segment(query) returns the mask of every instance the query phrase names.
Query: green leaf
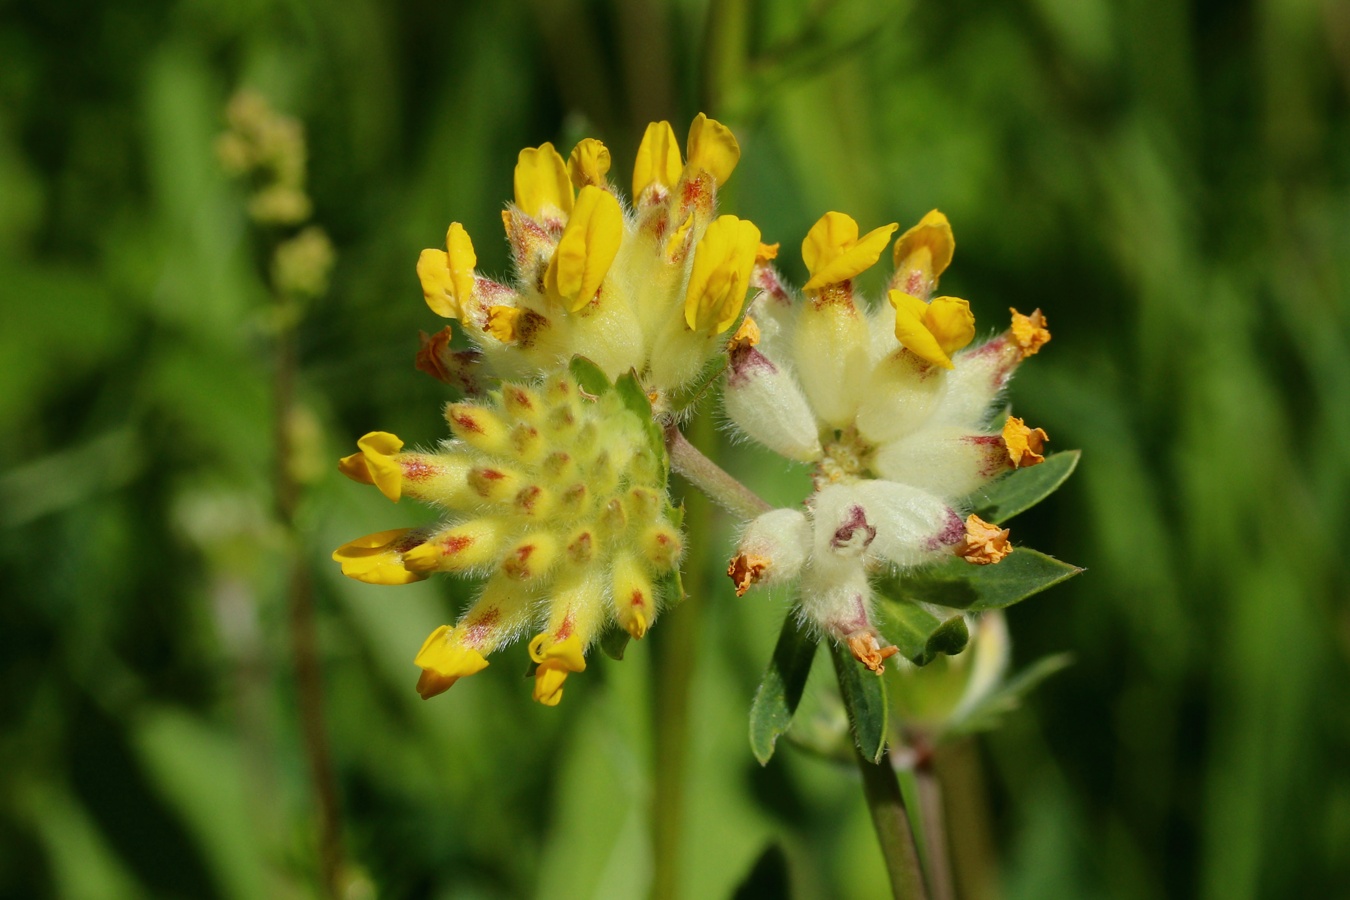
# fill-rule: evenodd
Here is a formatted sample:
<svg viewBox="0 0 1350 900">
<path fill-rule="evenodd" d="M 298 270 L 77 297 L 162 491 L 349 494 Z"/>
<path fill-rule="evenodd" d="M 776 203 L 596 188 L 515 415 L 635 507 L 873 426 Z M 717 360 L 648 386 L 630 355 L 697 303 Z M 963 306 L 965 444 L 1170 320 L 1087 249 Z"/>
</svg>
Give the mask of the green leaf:
<svg viewBox="0 0 1350 900">
<path fill-rule="evenodd" d="M 965 648 L 969 639 L 969 632 L 963 615 L 957 613 L 942 619 L 914 603 L 894 601 L 882 596 L 883 602 L 878 605 L 879 617 L 878 627 L 882 635 L 899 649 L 900 653 L 916 665 L 925 666 L 941 654 L 955 655 Z"/>
<path fill-rule="evenodd" d="M 646 431 L 652 451 L 662 463 L 663 470 L 669 472 L 669 462 L 665 442 L 665 435 L 661 426 L 654 418 L 650 403 L 650 399 L 634 373 L 630 371 L 619 378 L 615 383 L 615 389 L 624 406 L 641 420 Z"/>
<path fill-rule="evenodd" d="M 750 714 L 750 741 L 753 753 L 761 765 L 766 765 L 773 755 L 776 741 L 788 729 L 801 698 L 818 646 L 818 637 L 803 625 L 793 613 L 789 612 L 782 628 L 769 665 L 754 697 Z"/>
<path fill-rule="evenodd" d="M 884 684 L 880 676 L 868 669 L 852 657 L 848 650 L 834 642 L 830 642 L 832 657 L 839 683 L 841 696 L 845 705 L 859 752 L 869 761 L 878 764 L 884 751 L 888 726 L 888 708 Z"/>
<path fill-rule="evenodd" d="M 1078 574 L 1085 570 L 1028 548 L 1019 548 L 996 565 L 974 566 L 954 557 L 948 562 L 901 576 L 893 576 L 882 582 L 882 589 L 895 599 L 972 611 L 1005 608 Z"/>
<path fill-rule="evenodd" d="M 600 641 L 600 647 L 607 656 L 617 661 L 622 661 L 631 636 L 624 628 L 612 628 L 602 634 Z"/>
<path fill-rule="evenodd" d="M 652 416 L 650 400 L 638 381 L 634 373 L 630 370 L 619 378 L 614 385 L 616 392 L 623 402 L 624 406 L 644 420 L 649 420 Z"/>
<path fill-rule="evenodd" d="M 1005 715 L 1017 709 L 1026 695 L 1035 687 L 1047 678 L 1072 664 L 1071 654 L 1056 654 L 1040 659 L 1009 680 L 997 690 L 991 692 L 965 711 L 958 711 L 957 717 L 947 730 L 947 734 L 953 736 L 966 735 L 995 728 Z"/>
<path fill-rule="evenodd" d="M 569 370 L 584 391 L 593 395 L 597 396 L 607 393 L 612 390 L 613 386 L 602 370 L 593 362 L 587 358 L 579 355 L 573 357 L 569 365 Z"/>
<path fill-rule="evenodd" d="M 1000 523 L 1036 505 L 1058 489 L 1075 470 L 1081 456 L 1081 450 L 1073 450 L 1048 455 L 1041 464 L 1018 469 L 968 497 L 963 505 L 972 508 L 976 515 L 990 522 Z"/>
<path fill-rule="evenodd" d="M 672 607 L 683 602 L 686 596 L 683 586 L 681 568 L 677 564 L 670 572 L 658 578 L 656 586 L 664 607 Z M 667 503 L 665 513 L 667 518 L 678 532 L 683 533 L 683 521 L 685 512 L 683 504 L 677 507 Z"/>
</svg>

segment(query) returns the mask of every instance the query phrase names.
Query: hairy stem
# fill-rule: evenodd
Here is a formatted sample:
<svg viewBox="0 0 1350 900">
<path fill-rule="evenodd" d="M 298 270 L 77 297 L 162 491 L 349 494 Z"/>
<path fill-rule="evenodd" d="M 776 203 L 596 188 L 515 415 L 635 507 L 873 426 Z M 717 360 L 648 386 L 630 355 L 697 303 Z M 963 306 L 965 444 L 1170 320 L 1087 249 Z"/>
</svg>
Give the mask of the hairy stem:
<svg viewBox="0 0 1350 900">
<path fill-rule="evenodd" d="M 855 756 L 863 781 L 864 793 L 882 852 L 895 900 L 928 900 L 928 894 L 924 883 L 913 832 L 896 775 L 887 752 L 883 754 L 879 763 L 874 764 L 855 751 Z"/>
<path fill-rule="evenodd" d="M 676 426 L 671 425 L 666 428 L 666 443 L 670 456 L 672 468 L 716 503 L 742 520 L 749 520 L 771 510 L 773 507 L 711 460 L 689 442 Z"/>
</svg>

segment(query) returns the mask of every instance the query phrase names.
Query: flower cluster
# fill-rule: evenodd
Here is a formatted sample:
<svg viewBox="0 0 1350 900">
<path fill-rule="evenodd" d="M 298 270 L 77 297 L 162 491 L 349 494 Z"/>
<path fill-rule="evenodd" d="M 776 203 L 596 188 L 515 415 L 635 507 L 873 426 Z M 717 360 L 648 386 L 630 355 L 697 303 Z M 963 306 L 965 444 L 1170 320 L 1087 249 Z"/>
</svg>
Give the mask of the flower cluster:
<svg viewBox="0 0 1350 900">
<path fill-rule="evenodd" d="M 514 174 L 514 200 L 502 215 L 515 269 L 512 284 L 500 283 L 476 273 L 477 257 L 466 229 L 458 222 L 449 225 L 445 249 L 423 250 L 417 268 L 426 301 L 436 314 L 459 321 L 495 373 L 506 378 L 532 377 L 578 355 L 591 359 L 611 380 L 633 371 L 653 398 L 658 414 L 668 411 L 670 392 L 694 378 L 725 345 L 721 337 L 741 316 L 760 244 L 759 228 L 730 214 L 714 217 L 717 190 L 729 178 L 739 159 L 739 145 L 726 127 L 700 114 L 690 126 L 685 160 L 668 122 L 649 124 L 639 148 L 633 174 L 633 207 L 627 211 L 616 187 L 609 179 L 610 153 L 598 139 L 581 140 L 565 161 L 550 143 L 521 151 Z M 423 368 L 454 371 L 461 367 L 450 356 L 448 330 L 425 345 Z"/>
<path fill-rule="evenodd" d="M 651 416 L 635 386 L 592 393 L 570 372 L 559 372 L 540 385 L 506 384 L 483 403 L 451 403 L 445 413 L 454 437 L 434 453 L 409 452 L 394 434 L 372 432 L 358 442 L 361 451 L 341 460 L 340 470 L 355 481 L 372 484 L 393 501 L 406 495 L 456 512 L 454 521 L 436 528 L 389 530 L 348 543 L 333 553 L 347 576 L 377 584 L 409 584 L 437 571 L 488 576 L 480 596 L 454 627 L 441 626 L 430 635 L 415 660 L 423 672 L 417 688 L 426 699 L 487 666 L 486 656 L 535 623 L 543 626 L 528 647 L 536 665 L 534 698 L 550 706 L 558 702 L 567 673 L 585 670 L 585 650 L 613 622 L 640 639 L 658 613 L 657 585 L 673 576 L 683 544 L 665 495 L 666 474 L 663 448 L 649 426 Z"/>
<path fill-rule="evenodd" d="M 1009 470 L 1041 462 L 1046 433 L 1010 416 L 992 423 L 994 403 L 1018 364 L 1050 339 L 1040 310 L 1027 317 L 1014 311 L 1011 329 L 974 348 L 975 322 L 966 300 L 933 294 L 953 254 L 954 242 L 946 217 L 934 210 L 896 240 L 886 302 L 871 312 L 855 295 L 853 279 L 878 261 L 897 227 L 892 223 L 860 236 L 856 221 L 841 213 L 829 212 L 809 231 L 801 251 L 810 275 L 797 301 L 767 261 L 756 267 L 753 281 L 762 290 L 748 310 L 758 327 L 732 348 L 725 393 L 726 414 L 746 435 L 787 458 L 812 464 L 815 490 L 803 510 L 779 508 L 749 523 L 728 571 L 740 595 L 754 584 L 771 584 L 799 578 L 802 614 L 876 672 L 897 648 L 886 646 L 873 624 L 870 575 L 886 568 L 905 570 L 956 555 L 973 564 L 995 564 L 1011 551 L 1007 531 L 960 512 L 966 496 Z"/>
<path fill-rule="evenodd" d="M 668 122 L 650 124 L 637 153 L 631 210 L 609 178 L 610 154 L 599 140 L 582 140 L 565 161 L 550 143 L 521 151 L 514 174 L 514 200 L 502 213 L 515 274 L 508 284 L 480 275 L 473 243 L 460 222 L 450 224 L 444 249 L 423 250 L 416 268 L 430 310 L 458 322 L 474 346 L 454 350 L 451 327 L 423 339 L 417 367 L 475 398 L 446 407 L 452 439 L 433 452 L 408 452 L 394 434 L 366 434 L 339 469 L 354 480 L 374 485 L 393 501 L 406 495 L 444 508 L 449 518 L 440 528 L 384 531 L 347 543 L 333 554 L 348 577 L 379 584 L 407 584 L 439 571 L 487 577 L 479 597 L 457 620 L 432 632 L 414 661 L 423 670 L 417 690 L 428 698 L 487 666 L 487 655 L 534 626 L 535 700 L 556 705 L 567 673 L 584 671 L 586 652 L 613 626 L 641 639 L 662 604 L 679 599 L 678 564 L 684 542 L 668 496 L 668 461 L 658 420 L 677 412 L 671 398 L 725 352 L 725 333 L 741 318 L 756 259 L 762 255 L 759 228 L 734 216 L 714 216 L 717 190 L 731 175 L 741 152 L 729 129 L 700 114 L 690 128 L 684 157 Z"/>
</svg>

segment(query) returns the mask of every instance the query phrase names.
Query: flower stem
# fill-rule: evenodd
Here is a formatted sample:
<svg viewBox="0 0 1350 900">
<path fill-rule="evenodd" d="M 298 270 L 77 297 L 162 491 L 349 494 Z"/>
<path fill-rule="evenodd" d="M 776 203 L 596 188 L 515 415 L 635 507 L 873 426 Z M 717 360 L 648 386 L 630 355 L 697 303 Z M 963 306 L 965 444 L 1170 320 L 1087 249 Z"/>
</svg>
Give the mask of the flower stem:
<svg viewBox="0 0 1350 900">
<path fill-rule="evenodd" d="M 950 854 L 948 849 L 947 828 L 942 787 L 930 759 L 915 766 L 914 770 L 920 818 L 925 841 L 927 872 L 932 888 L 933 900 L 954 900 L 955 896 Z"/>
<path fill-rule="evenodd" d="M 716 503 L 743 520 L 751 519 L 771 510 L 773 507 L 711 460 L 689 442 L 676 426 L 668 425 L 665 434 L 672 468 Z"/>
<path fill-rule="evenodd" d="M 854 749 L 863 782 L 864 793 L 882 852 L 895 900 L 927 900 L 928 895 L 923 879 L 913 832 L 896 775 L 887 752 L 883 753 L 880 763 L 873 764 Z"/>
</svg>

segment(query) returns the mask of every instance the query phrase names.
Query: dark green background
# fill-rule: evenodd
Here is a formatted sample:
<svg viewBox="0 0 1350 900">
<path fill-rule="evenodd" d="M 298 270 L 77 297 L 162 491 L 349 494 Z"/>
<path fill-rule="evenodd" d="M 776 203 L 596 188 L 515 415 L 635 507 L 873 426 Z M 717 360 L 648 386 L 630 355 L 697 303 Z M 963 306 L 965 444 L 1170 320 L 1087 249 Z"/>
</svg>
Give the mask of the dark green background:
<svg viewBox="0 0 1350 900">
<path fill-rule="evenodd" d="M 697 2 L 277 2 L 2 0 L 0 18 L 0 895 L 18 897 L 301 897 L 314 895 L 312 824 L 287 659 L 282 592 L 283 535 L 271 521 L 268 302 L 240 190 L 220 173 L 211 148 L 232 89 L 249 84 L 307 123 L 316 214 L 340 252 L 330 295 L 314 305 L 299 334 L 310 481 L 302 511 L 303 549 L 318 576 L 323 664 L 357 897 L 625 897 L 648 879 L 653 720 L 671 714 L 654 696 L 651 645 L 686 615 L 696 638 L 680 888 L 683 897 L 728 896 L 770 841 L 779 841 L 799 897 L 879 897 L 884 877 L 854 774 L 787 749 L 760 771 L 748 751 L 745 711 L 785 608 L 784 598 L 735 597 L 717 569 L 730 547 L 726 521 L 699 527 L 688 585 L 694 597 L 618 663 L 595 662 L 555 711 L 531 704 L 519 647 L 440 699 L 419 701 L 411 655 L 467 591 L 449 579 L 387 589 L 342 580 L 326 554 L 345 539 L 430 518 L 339 478 L 332 464 L 365 431 L 383 428 L 417 444 L 441 438 L 441 386 L 411 369 L 417 331 L 441 327 L 420 299 L 413 263 L 456 218 L 474 235 L 483 271 L 506 273 L 499 219 L 519 147 L 595 135 L 612 147 L 621 185 L 645 121 L 670 116 L 678 133 L 700 108 L 733 126 L 744 151 L 722 207 L 754 220 L 797 278 L 801 236 L 825 210 L 849 211 L 865 229 L 943 209 L 959 244 L 943 290 L 969 298 L 984 329 L 1001 326 L 1008 306 L 1045 308 L 1056 339 L 1020 373 L 1011 394 L 1018 413 L 1086 456 L 1060 495 L 1017 522 L 1014 537 L 1089 568 L 1087 574 L 1009 612 L 1018 664 L 1067 649 L 1076 661 L 981 747 L 1004 897 L 1333 897 L 1350 886 L 1350 609 L 1343 547 L 1350 532 L 1350 7 L 1332 0 L 1024 0 L 1006 3 L 757 2 Z M 727 464 L 780 503 L 799 500 L 803 482 L 773 459 L 736 448 Z"/>
</svg>

